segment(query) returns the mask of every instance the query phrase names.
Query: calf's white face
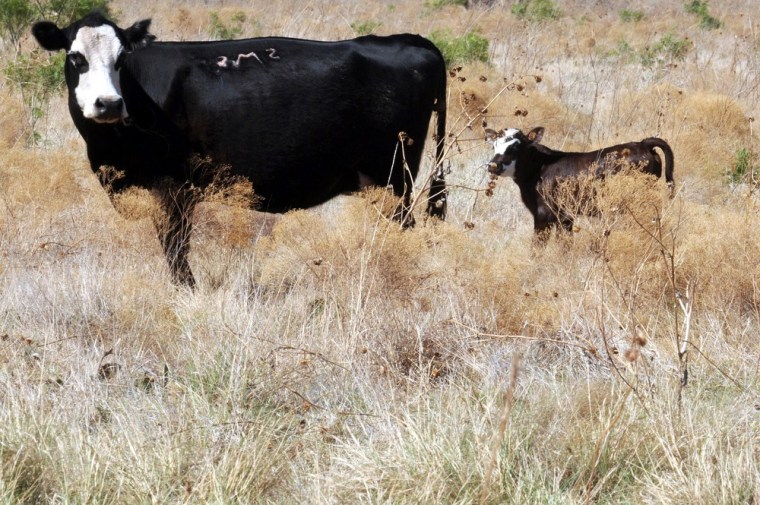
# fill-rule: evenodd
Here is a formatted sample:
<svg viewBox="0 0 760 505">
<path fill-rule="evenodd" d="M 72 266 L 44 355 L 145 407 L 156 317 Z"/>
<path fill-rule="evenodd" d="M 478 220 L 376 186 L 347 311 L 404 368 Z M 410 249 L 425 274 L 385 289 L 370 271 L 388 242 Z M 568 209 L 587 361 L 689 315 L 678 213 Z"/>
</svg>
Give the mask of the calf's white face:
<svg viewBox="0 0 760 505">
<path fill-rule="evenodd" d="M 520 142 L 516 135 L 521 132 L 516 129 L 507 129 L 500 132 L 497 138 L 493 141 L 494 151 L 494 161 L 498 160 L 499 168 L 499 175 L 510 177 L 515 177 L 516 156 L 509 156 L 510 150 L 519 146 Z"/>
<path fill-rule="evenodd" d="M 123 45 L 113 28 L 107 24 L 95 27 L 83 27 L 79 29 L 68 53 L 67 65 L 72 65 L 79 74 L 79 81 L 75 89 L 76 100 L 83 113 L 84 117 L 98 122 L 109 123 L 120 121 L 128 116 L 121 94 L 119 71 L 125 53 Z"/>
</svg>

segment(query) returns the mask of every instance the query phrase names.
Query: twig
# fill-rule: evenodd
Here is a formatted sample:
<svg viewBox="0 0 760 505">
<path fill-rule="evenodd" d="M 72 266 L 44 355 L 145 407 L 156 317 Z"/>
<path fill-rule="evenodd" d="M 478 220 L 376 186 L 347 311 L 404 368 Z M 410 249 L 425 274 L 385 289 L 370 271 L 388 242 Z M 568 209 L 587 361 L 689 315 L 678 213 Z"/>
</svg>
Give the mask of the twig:
<svg viewBox="0 0 760 505">
<path fill-rule="evenodd" d="M 593 355 L 597 355 L 597 351 L 595 347 L 581 344 L 575 342 L 539 337 L 534 337 L 522 335 L 512 335 L 494 334 L 482 332 L 470 326 L 458 321 L 450 320 L 450 322 L 461 326 L 473 332 L 480 337 L 485 337 L 497 339 L 510 339 L 547 342 L 565 345 L 580 348 L 589 352 Z"/>
<path fill-rule="evenodd" d="M 743 391 L 747 391 L 747 388 L 740 383 L 726 372 L 711 359 L 695 344 L 689 341 L 688 344 L 690 346 L 711 365 L 722 375 Z"/>
<path fill-rule="evenodd" d="M 512 357 L 510 380 L 504 395 L 504 403 L 497 431 L 494 434 L 491 444 L 491 448 L 489 460 L 482 482 L 479 503 L 482 505 L 486 502 L 490 490 L 493 471 L 497 464 L 497 457 L 508 426 L 510 414 L 514 401 L 514 396 L 519 370 L 520 360 L 520 356 L 516 354 Z"/>
</svg>

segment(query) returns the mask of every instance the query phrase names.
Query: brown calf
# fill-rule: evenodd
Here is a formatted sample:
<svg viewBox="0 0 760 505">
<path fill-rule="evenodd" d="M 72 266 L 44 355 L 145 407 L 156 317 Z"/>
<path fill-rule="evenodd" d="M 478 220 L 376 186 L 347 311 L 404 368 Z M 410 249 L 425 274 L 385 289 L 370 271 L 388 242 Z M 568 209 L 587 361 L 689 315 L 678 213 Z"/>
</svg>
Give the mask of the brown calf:
<svg viewBox="0 0 760 505">
<path fill-rule="evenodd" d="M 669 145 L 663 140 L 651 137 L 638 142 L 625 143 L 590 152 L 564 152 L 551 149 L 539 143 L 544 133 L 544 127 L 537 127 L 526 134 L 516 129 L 506 129 L 499 132 L 486 129 L 487 140 L 493 144 L 495 154 L 488 165 L 489 173 L 512 177 L 519 187 L 522 200 L 533 216 L 535 233 L 542 232 L 559 223 L 568 231 L 572 230 L 573 218 L 553 207 L 547 200 L 560 181 L 579 177 L 594 169 L 593 176 L 600 178 L 620 170 L 623 165 L 635 166 L 647 173 L 660 177 L 662 173 L 663 163 L 655 148 L 662 149 L 665 161 L 665 177 L 672 196 L 673 186 L 673 153 Z"/>
</svg>

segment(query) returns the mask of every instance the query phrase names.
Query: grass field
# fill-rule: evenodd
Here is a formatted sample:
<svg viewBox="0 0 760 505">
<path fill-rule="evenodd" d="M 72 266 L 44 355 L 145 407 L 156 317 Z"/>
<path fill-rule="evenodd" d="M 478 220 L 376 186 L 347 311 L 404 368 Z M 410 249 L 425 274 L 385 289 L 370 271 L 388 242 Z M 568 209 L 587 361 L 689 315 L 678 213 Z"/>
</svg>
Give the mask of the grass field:
<svg viewBox="0 0 760 505">
<path fill-rule="evenodd" d="M 447 222 L 427 222 L 420 204 L 415 229 L 404 231 L 385 217 L 390 197 L 383 189 L 340 197 L 318 208 L 274 215 L 253 212 L 232 199 L 214 198 L 197 208 L 190 261 L 199 285 L 194 291 L 174 286 L 148 214 L 149 195 L 134 191 L 113 205 L 89 169 L 84 144 L 70 121 L 63 92 L 32 105 L 9 78 L 0 82 L 0 494 L 1 503 L 594 503 L 752 504 L 760 502 L 760 145 L 755 118 L 760 117 L 760 17 L 754 0 L 631 2 L 530 1 L 522 18 L 508 0 L 463 7 L 433 0 L 157 2 L 117 0 L 111 4 L 122 27 L 149 16 L 160 40 L 210 39 L 229 29 L 237 36 L 279 35 L 331 40 L 367 33 L 413 32 L 449 40 L 472 33 L 488 41 L 488 62 L 459 62 L 449 81 L 447 179 L 451 189 Z M 599 217 L 579 218 L 572 236 L 553 236 L 542 246 L 533 242 L 532 220 L 511 180 L 490 181 L 484 166 L 493 155 L 483 129 L 546 127 L 543 143 L 562 150 L 586 150 L 659 135 L 675 150 L 676 197 L 668 199 L 665 181 L 621 176 L 603 187 Z M 17 50 L 5 40 L 0 67 L 36 48 L 26 35 Z M 690 5 L 704 5 L 721 26 L 710 27 Z M 434 168 L 430 141 L 420 181 Z"/>
</svg>

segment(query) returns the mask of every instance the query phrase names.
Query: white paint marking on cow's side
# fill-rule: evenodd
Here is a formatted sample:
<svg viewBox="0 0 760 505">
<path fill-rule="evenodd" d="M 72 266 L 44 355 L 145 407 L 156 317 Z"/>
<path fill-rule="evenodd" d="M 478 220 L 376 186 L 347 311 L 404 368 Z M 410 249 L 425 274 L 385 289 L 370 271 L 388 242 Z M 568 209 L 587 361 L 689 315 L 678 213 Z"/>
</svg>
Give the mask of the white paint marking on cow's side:
<svg viewBox="0 0 760 505">
<path fill-rule="evenodd" d="M 95 103 L 99 100 L 112 100 L 121 98 L 121 92 L 119 78 L 119 71 L 114 68 L 119 55 L 124 49 L 114 29 L 108 24 L 95 27 L 83 27 L 78 30 L 69 52 L 74 53 L 79 53 L 87 60 L 88 69 L 79 75 L 79 82 L 75 90 L 77 102 L 83 113 L 84 117 L 97 120 L 99 113 Z M 122 118 L 126 118 L 128 114 L 125 107 L 122 107 Z"/>
<path fill-rule="evenodd" d="M 243 59 L 253 58 L 261 64 L 263 65 L 263 62 L 256 53 L 252 51 L 252 52 L 245 54 L 239 54 L 234 61 L 230 60 L 225 56 L 219 56 L 217 59 L 217 65 L 222 68 L 229 68 L 229 65 L 236 69 L 239 68 L 241 63 Z"/>
</svg>

